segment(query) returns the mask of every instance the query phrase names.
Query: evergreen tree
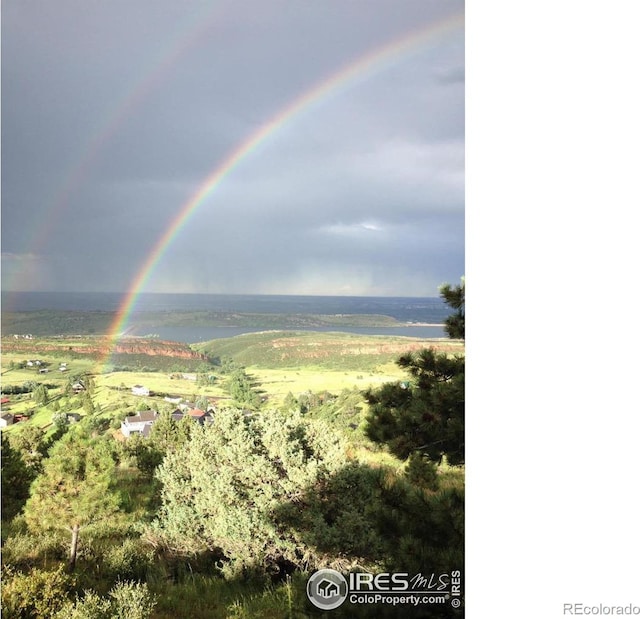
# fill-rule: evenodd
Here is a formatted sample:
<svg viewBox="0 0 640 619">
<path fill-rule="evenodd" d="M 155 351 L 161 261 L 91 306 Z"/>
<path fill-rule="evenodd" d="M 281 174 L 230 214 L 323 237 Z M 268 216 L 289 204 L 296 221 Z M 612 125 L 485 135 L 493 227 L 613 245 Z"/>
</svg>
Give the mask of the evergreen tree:
<svg viewBox="0 0 640 619">
<path fill-rule="evenodd" d="M 149 435 L 149 442 L 164 455 L 168 452 L 174 451 L 187 442 L 191 423 L 182 423 L 182 421 L 175 421 L 167 410 L 166 411 L 161 413 L 152 426 Z"/>
<path fill-rule="evenodd" d="M 42 384 L 38 384 L 36 388 L 32 391 L 32 397 L 36 404 L 43 405 L 41 406 L 46 406 L 49 400 L 49 396 L 47 387 Z"/>
<path fill-rule="evenodd" d="M 69 557 L 69 565 L 72 569 L 75 565 L 80 530 L 88 526 L 107 520 L 118 511 L 119 498 L 112 487 L 115 465 L 109 449 L 104 440 L 93 440 L 78 433 L 68 434 L 53 447 L 49 457 L 43 463 L 43 472 L 32 485 L 30 498 L 25 506 L 25 515 L 28 526 L 34 530 L 61 529 L 68 530 L 71 534 Z"/>
<path fill-rule="evenodd" d="M 19 451 L 13 448 L 3 433 L 1 437 L 1 507 L 3 520 L 9 520 L 19 513 L 29 496 L 29 485 L 35 477 L 35 470 L 26 466 Z"/>
<path fill-rule="evenodd" d="M 387 444 L 393 453 L 404 460 L 412 454 L 426 457 L 429 461 L 439 463 L 445 456 L 450 464 L 464 464 L 465 356 L 450 357 L 431 348 L 415 354 L 404 355 L 398 361 L 399 366 L 407 370 L 412 378 L 410 383 L 403 382 L 386 384 L 376 390 L 368 390 L 364 397 L 371 406 L 367 419 L 367 435 L 374 441 Z M 464 277 L 457 288 L 446 284 L 440 287 L 441 297 L 456 312 L 445 321 L 445 328 L 450 338 L 464 338 L 465 326 L 464 306 L 465 292 Z M 425 465 L 418 465 L 414 457 L 413 470 L 426 470 Z"/>
<path fill-rule="evenodd" d="M 444 328 L 449 338 L 456 339 L 465 339 L 465 281 L 463 277 L 459 286 L 452 287 L 450 284 L 444 284 L 440 287 L 439 291 L 442 298 L 455 312 L 446 319 Z"/>
<path fill-rule="evenodd" d="M 297 415 L 286 416 L 277 412 L 248 417 L 238 410 L 225 409 L 219 412 L 211 426 L 193 428 L 189 442 L 175 452 L 167 454 L 156 475 L 162 484 L 160 516 L 147 532 L 151 540 L 180 552 L 194 553 L 206 550 L 220 553 L 226 565 L 225 572 L 235 575 L 246 569 L 276 569 L 285 562 L 299 564 L 303 558 L 293 532 L 280 527 L 274 518 L 275 511 L 281 503 L 294 500 L 306 489 L 319 483 L 344 463 L 344 449 L 338 438 L 328 433 L 324 427 L 305 422 Z"/>
<path fill-rule="evenodd" d="M 401 459 L 405 459 L 416 450 L 435 462 L 440 462 L 445 455 L 450 464 L 462 464 L 464 460 L 464 376 L 465 362 L 464 357 L 449 357 L 432 349 L 426 349 L 417 354 L 406 354 L 398 360 L 398 365 L 408 371 L 414 380 L 409 384 L 404 382 L 384 384 L 380 389 L 367 391 L 364 396 L 370 405 L 366 434 L 374 441 L 387 444 L 390 450 Z"/>
<path fill-rule="evenodd" d="M 33 473 L 34 478 L 42 469 L 42 461 L 47 452 L 49 446 L 43 429 L 33 424 L 26 424 L 20 432 L 12 433 L 9 438 L 12 448 L 18 451 L 23 462 L 29 474 Z"/>
<path fill-rule="evenodd" d="M 81 397 L 82 403 L 82 407 L 84 411 L 87 415 L 91 415 L 95 413 L 96 409 L 91 396 L 88 392 L 84 392 Z"/>
</svg>

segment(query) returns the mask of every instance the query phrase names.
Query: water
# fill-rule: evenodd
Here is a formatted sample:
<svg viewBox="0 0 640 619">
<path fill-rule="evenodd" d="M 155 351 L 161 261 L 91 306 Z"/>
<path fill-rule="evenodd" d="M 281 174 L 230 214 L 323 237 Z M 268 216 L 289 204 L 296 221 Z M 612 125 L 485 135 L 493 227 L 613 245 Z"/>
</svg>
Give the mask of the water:
<svg viewBox="0 0 640 619">
<path fill-rule="evenodd" d="M 302 313 L 313 314 L 377 314 L 390 316 L 404 323 L 441 324 L 452 311 L 439 297 L 351 297 L 329 296 L 181 294 L 144 293 L 139 295 L 133 312 L 193 311 L 202 310 L 226 312 L 280 314 Z M 33 292 L 2 292 L 2 311 L 66 310 L 71 311 L 103 311 L 116 312 L 125 298 L 124 294 L 114 293 Z M 132 333 L 136 335 L 156 334 L 163 339 L 191 343 L 265 330 L 260 328 L 242 327 L 171 327 L 159 326 L 134 329 Z M 442 327 L 416 326 L 374 328 L 366 327 L 322 327 L 297 330 L 322 331 L 336 331 L 372 335 L 399 335 L 424 338 L 446 337 Z"/>
</svg>

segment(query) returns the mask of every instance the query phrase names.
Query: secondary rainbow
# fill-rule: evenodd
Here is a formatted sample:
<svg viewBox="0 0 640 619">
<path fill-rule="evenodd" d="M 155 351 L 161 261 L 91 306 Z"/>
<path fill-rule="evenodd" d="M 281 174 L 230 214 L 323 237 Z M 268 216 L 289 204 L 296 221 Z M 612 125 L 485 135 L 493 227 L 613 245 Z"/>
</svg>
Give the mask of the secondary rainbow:
<svg viewBox="0 0 640 619">
<path fill-rule="evenodd" d="M 368 53 L 349 64 L 298 97 L 246 138 L 205 180 L 194 195 L 180 208 L 176 217 L 157 241 L 134 278 L 109 330 L 109 337 L 115 340 L 123 332 L 138 297 L 168 247 L 190 218 L 228 175 L 262 143 L 303 112 L 336 92 L 368 77 L 410 55 L 438 42 L 441 38 L 463 27 L 464 19 L 463 14 L 456 14 L 412 32 Z"/>
<path fill-rule="evenodd" d="M 158 60 L 154 60 L 150 69 L 143 72 L 144 77 L 134 83 L 114 105 L 110 105 L 101 121 L 96 123 L 96 129 L 81 152 L 80 158 L 65 174 L 57 191 L 52 191 L 52 203 L 33 224 L 30 237 L 24 245 L 27 249 L 25 253 L 40 254 L 46 246 L 47 241 L 54 236 L 55 227 L 64 221 L 66 226 L 70 224 L 65 218 L 65 213 L 73 195 L 77 193 L 85 182 L 99 157 L 113 137 L 119 133 L 127 120 L 149 97 L 161 82 L 171 76 L 173 67 L 187 53 L 214 27 L 223 21 L 223 7 L 214 4 L 203 9 L 198 9 L 186 18 L 184 23 L 171 38 L 166 51 Z M 20 281 L 24 273 L 19 271 L 13 275 L 8 288 L 13 289 L 15 280 Z"/>
</svg>

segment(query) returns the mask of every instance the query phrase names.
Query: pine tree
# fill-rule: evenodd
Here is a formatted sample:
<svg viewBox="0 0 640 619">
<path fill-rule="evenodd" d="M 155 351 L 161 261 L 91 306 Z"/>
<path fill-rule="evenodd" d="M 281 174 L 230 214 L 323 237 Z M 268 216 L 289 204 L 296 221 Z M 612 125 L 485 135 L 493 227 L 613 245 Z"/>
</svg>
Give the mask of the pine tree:
<svg viewBox="0 0 640 619">
<path fill-rule="evenodd" d="M 374 441 L 387 444 L 391 452 L 403 460 L 416 451 L 439 463 L 445 455 L 450 464 L 462 464 L 464 460 L 464 382 L 465 357 L 449 357 L 432 349 L 426 349 L 417 354 L 408 354 L 398 359 L 398 365 L 407 370 L 413 379 L 409 384 L 404 382 L 387 384 L 376 390 L 367 391 L 365 397 L 370 406 L 366 434 Z"/>
<path fill-rule="evenodd" d="M 19 512 L 29 496 L 29 486 L 35 475 L 35 471 L 26 466 L 19 451 L 13 448 L 3 433 L 1 438 L 1 507 L 3 520 L 10 520 Z"/>
<path fill-rule="evenodd" d="M 465 356 L 450 357 L 431 348 L 415 354 L 404 355 L 397 362 L 400 367 L 406 369 L 412 378 L 411 382 L 388 383 L 376 390 L 369 390 L 364 397 L 371 406 L 367 419 L 367 435 L 374 441 L 387 444 L 392 453 L 403 459 L 413 454 L 425 456 L 429 461 L 439 463 L 445 456 L 450 464 L 464 464 L 465 366 Z M 443 300 L 456 311 L 445 322 L 445 329 L 450 338 L 465 338 L 465 283 L 463 277 L 460 286 L 455 287 L 445 284 L 439 288 Z"/>
<path fill-rule="evenodd" d="M 449 283 L 441 285 L 439 291 L 442 298 L 455 312 L 446 319 L 444 328 L 449 338 L 456 339 L 465 339 L 465 280 L 463 277 L 459 286 L 452 287 Z"/>
<path fill-rule="evenodd" d="M 68 434 L 51 450 L 50 455 L 43 463 L 43 472 L 32 485 L 30 498 L 25 506 L 25 515 L 28 526 L 32 529 L 67 529 L 71 535 L 69 555 L 69 566 L 72 570 L 75 566 L 80 530 L 91 525 L 107 520 L 118 511 L 119 498 L 112 487 L 112 482 L 115 465 L 110 452 L 103 440 L 95 440 L 75 433 Z"/>
</svg>

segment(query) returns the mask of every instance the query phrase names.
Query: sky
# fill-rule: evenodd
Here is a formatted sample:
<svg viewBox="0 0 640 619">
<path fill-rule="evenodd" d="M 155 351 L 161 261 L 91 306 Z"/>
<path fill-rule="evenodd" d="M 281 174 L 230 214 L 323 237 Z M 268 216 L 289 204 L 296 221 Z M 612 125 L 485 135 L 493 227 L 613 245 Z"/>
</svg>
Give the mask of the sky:
<svg viewBox="0 0 640 619">
<path fill-rule="evenodd" d="M 2 0 L 2 290 L 128 291 L 136 284 L 145 292 L 437 296 L 441 282 L 457 283 L 465 273 L 465 46 L 462 2 L 455 0 L 286 1 L 58 0 L 54 3 Z M 250 142 L 244 152 L 195 206 L 180 226 L 174 224 L 219 168 Z"/>
</svg>

